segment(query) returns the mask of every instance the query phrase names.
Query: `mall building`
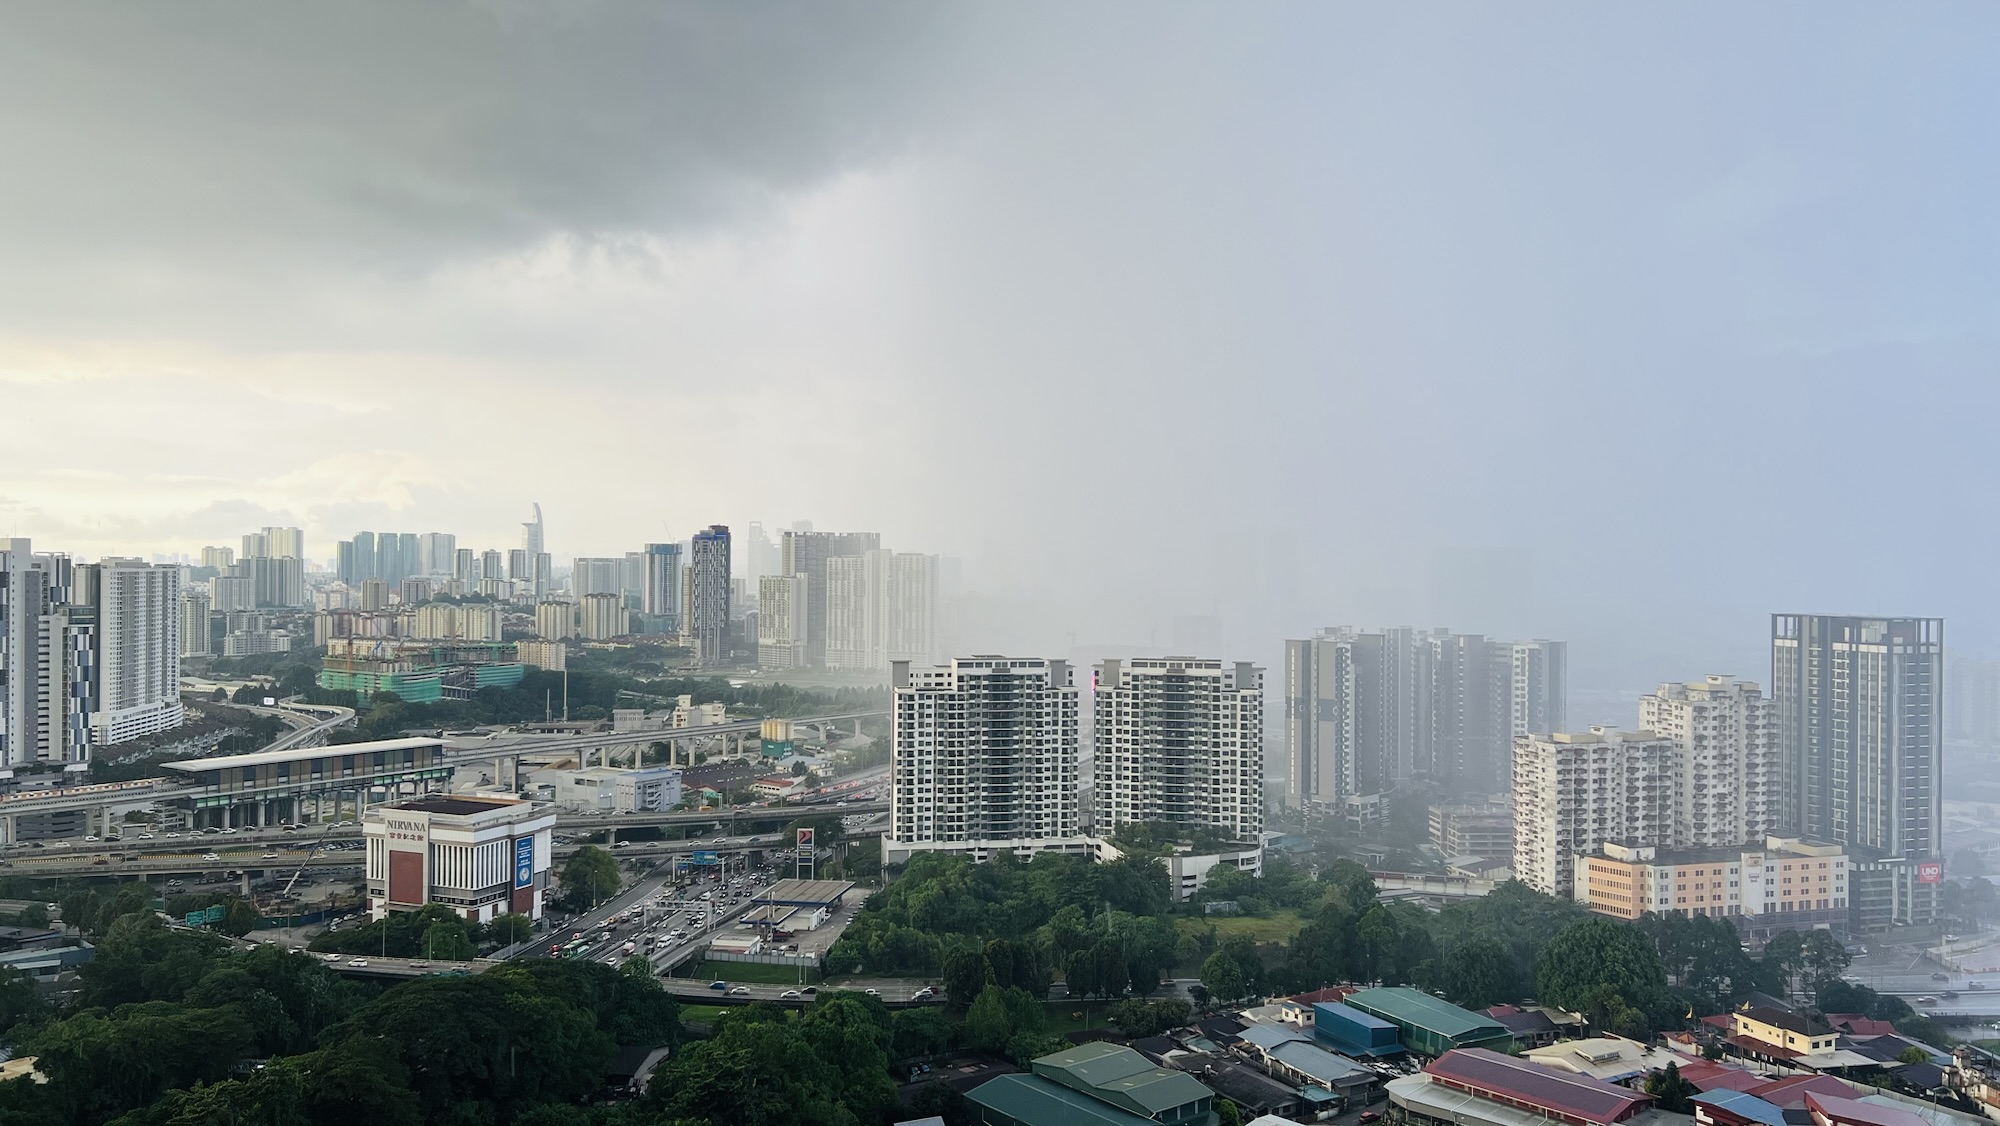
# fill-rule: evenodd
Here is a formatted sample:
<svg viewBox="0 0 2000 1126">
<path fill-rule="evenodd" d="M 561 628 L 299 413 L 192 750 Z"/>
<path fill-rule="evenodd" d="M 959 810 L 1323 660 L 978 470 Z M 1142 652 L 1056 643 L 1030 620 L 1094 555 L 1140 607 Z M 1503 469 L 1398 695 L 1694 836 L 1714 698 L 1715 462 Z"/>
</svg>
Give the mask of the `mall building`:
<svg viewBox="0 0 2000 1126">
<path fill-rule="evenodd" d="M 393 911 L 413 911 L 437 903 L 459 912 L 470 922 L 485 923 L 506 912 L 542 918 L 551 868 L 555 811 L 549 806 L 517 799 L 482 796 L 429 795 L 369 809 L 363 823 L 366 846 L 366 877 L 370 916 L 378 921 Z"/>
</svg>

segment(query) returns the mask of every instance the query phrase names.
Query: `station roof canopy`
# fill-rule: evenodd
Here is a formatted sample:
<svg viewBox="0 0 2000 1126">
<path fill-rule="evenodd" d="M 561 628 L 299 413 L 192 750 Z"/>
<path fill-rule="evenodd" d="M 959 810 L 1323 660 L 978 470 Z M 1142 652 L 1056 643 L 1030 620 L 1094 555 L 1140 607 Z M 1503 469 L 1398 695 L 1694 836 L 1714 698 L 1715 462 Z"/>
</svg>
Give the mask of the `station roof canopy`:
<svg viewBox="0 0 2000 1126">
<path fill-rule="evenodd" d="M 430 747 L 442 749 L 444 740 L 433 738 L 401 738 L 395 739 L 259 752 L 162 763 L 166 768 L 189 774 L 218 770 L 322 759 L 331 759 L 355 755 Z"/>
<path fill-rule="evenodd" d="M 811 907 L 827 907 L 839 902 L 854 886 L 851 881 L 784 879 L 774 883 L 765 891 L 755 897 L 755 902 Z"/>
</svg>

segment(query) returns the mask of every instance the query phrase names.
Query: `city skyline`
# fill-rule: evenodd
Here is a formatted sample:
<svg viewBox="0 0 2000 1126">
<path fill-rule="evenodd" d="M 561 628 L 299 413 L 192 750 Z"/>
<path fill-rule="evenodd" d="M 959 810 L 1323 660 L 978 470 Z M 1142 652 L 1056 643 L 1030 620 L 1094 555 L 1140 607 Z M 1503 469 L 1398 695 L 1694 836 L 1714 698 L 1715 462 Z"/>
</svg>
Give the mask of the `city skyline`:
<svg viewBox="0 0 2000 1126">
<path fill-rule="evenodd" d="M 115 66 L 85 47 L 98 32 L 75 12 L 36 11 L 0 53 L 1 117 L 21 141 L 0 269 L 0 380 L 16 430 L 0 450 L 0 531 L 92 557 L 200 550 L 266 524 L 303 527 L 313 554 L 361 529 L 449 530 L 469 545 L 514 549 L 531 502 L 544 506 L 550 552 L 603 556 L 719 523 L 861 528 L 960 559 L 997 647 L 1042 652 L 1067 643 L 1173 648 L 1177 620 L 1214 617 L 1231 652 L 1278 668 L 1277 640 L 1316 624 L 1362 620 L 1569 639 L 1579 688 L 1633 689 L 1709 671 L 1753 676 L 1764 647 L 1755 624 L 1775 604 L 1949 617 L 1962 651 L 2000 654 L 2000 615 L 1971 561 L 1994 554 L 1974 427 L 1992 412 L 1992 240 L 1985 112 L 2000 80 L 1978 55 L 2000 13 L 1917 21 L 1857 5 L 1740 12 L 1725 35 L 1641 11 L 1413 12 L 1302 6 L 1135 21 L 1127 11 L 885 9 L 870 18 L 710 10 L 688 35 L 613 3 L 554 37 L 475 7 L 436 14 L 418 30 L 363 4 L 344 18 L 411 53 L 341 59 L 346 34 L 312 11 L 190 32 L 161 12 L 133 24 Z M 1918 435 L 1939 461 L 1922 491 L 1866 477 L 1840 503 L 1935 528 L 1933 553 L 1905 553 L 1867 536 L 1806 566 L 1782 546 L 1812 541 L 1834 513 L 1793 484 L 1831 434 Z M 1148 472 L 1166 435 L 1198 435 L 1229 451 L 1230 466 L 1100 503 L 1109 476 Z M 1703 537 L 1653 535 L 1647 513 L 1724 494 Z M 487 68 L 518 48 L 562 96 L 530 99 Z M 669 419 L 676 465 L 705 467 L 698 489 L 658 474 L 649 454 Z M 248 89 L 299 131 L 277 146 L 238 110 Z M 1608 559 L 1551 534 L 1553 518 L 1638 548 Z M 1197 547 L 1126 566 L 1131 544 L 1167 527 Z M 256 59 L 277 61 L 299 84 L 268 90 Z M 459 114 L 412 121 L 402 106 L 450 102 Z M 1611 432 L 1622 453 L 1550 439 Z M 87 457 L 72 412 L 93 402 Z M 61 99 L 76 73 L 98 97 Z M 1711 547 L 1738 544 L 1721 575 Z"/>
</svg>

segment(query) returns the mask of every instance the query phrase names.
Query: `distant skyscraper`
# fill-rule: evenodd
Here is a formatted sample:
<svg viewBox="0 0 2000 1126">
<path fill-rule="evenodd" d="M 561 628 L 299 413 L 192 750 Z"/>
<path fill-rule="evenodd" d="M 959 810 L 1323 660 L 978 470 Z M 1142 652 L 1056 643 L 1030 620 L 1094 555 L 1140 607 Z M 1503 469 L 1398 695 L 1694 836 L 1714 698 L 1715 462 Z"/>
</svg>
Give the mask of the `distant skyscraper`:
<svg viewBox="0 0 2000 1126">
<path fill-rule="evenodd" d="M 1290 777 L 1286 803 L 1295 807 L 1335 802 L 1351 795 L 1382 793 L 1406 778 L 1427 778 L 1456 793 L 1485 793 L 1506 789 L 1511 775 L 1511 740 L 1516 734 L 1548 734 L 1563 726 L 1567 645 L 1553 641 L 1508 642 L 1438 630 L 1388 629 L 1374 632 L 1335 627 L 1312 638 L 1287 642 L 1285 726 Z"/>
<path fill-rule="evenodd" d="M 205 568 L 211 568 L 224 573 L 235 561 L 235 553 L 231 547 L 203 547 L 201 554 L 201 565 Z"/>
<path fill-rule="evenodd" d="M 946 850 L 984 860 L 1001 851 L 1080 850 L 1086 845 L 1081 835 L 1079 801 L 1079 697 L 1069 665 L 1062 660 L 981 657 L 954 659 L 948 666 L 918 670 L 900 662 L 892 667 L 893 716 L 890 830 L 883 842 L 883 859 L 894 864 L 916 851 Z"/>
<path fill-rule="evenodd" d="M 1113 827 L 1130 822 L 1153 822 L 1213 830 L 1236 841 L 1255 842 L 1262 830 L 1263 671 L 1252 664 L 1188 658 L 1140 658 L 1102 661 L 1097 670 L 1094 700 L 1094 835 L 1109 836 Z"/>
<path fill-rule="evenodd" d="M 516 582 L 532 582 L 533 572 L 532 555 L 525 549 L 510 549 L 507 554 L 507 578 Z"/>
<path fill-rule="evenodd" d="M 1533 890 L 1567 899 L 1574 897 L 1577 860 L 1608 842 L 1643 847 L 1669 847 L 1677 810 L 1676 785 L 1678 776 L 1674 743 L 1650 732 L 1634 732 L 1599 726 L 1586 733 L 1557 733 L 1546 737 L 1520 736 L 1513 739 L 1514 875 Z"/>
<path fill-rule="evenodd" d="M 1676 752 L 1676 812 L 1669 845 L 1676 849 L 1725 848 L 1762 841 L 1776 831 L 1772 800 L 1776 771 L 1774 707 L 1757 684 L 1714 675 L 1701 682 L 1662 684 L 1657 692 L 1640 700 L 1640 727 L 1674 743 Z"/>
<path fill-rule="evenodd" d="M 543 515 L 538 502 L 533 505 L 533 518 L 522 525 L 522 535 L 521 546 L 531 557 L 543 553 L 546 549 L 544 538 Z"/>
<path fill-rule="evenodd" d="M 856 557 L 880 548 L 880 533 L 826 533 L 809 531 L 809 523 L 805 529 L 785 532 L 780 547 L 779 574 L 806 574 L 808 582 L 808 616 L 807 659 L 809 664 L 818 666 L 827 664 L 827 616 L 831 608 L 827 588 L 827 559 L 839 557 Z"/>
<path fill-rule="evenodd" d="M 805 665 L 808 591 L 805 576 L 766 575 L 759 582 L 758 639 L 758 665 L 771 670 L 796 668 Z"/>
<path fill-rule="evenodd" d="M 181 656 L 207 656 L 210 652 L 211 633 L 210 628 L 211 600 L 207 591 L 194 586 L 183 590 L 180 631 Z"/>
<path fill-rule="evenodd" d="M 1779 822 L 1791 833 L 1842 844 L 1862 859 L 1905 862 L 1879 870 L 1895 879 L 1894 921 L 1921 924 L 1936 918 L 1939 868 L 1925 863 L 1941 856 L 1943 620 L 1936 618 L 1885 618 L 1779 614 L 1772 617 L 1773 691 L 1778 734 Z M 1868 864 L 1857 876 L 1857 901 L 1871 900 Z"/>
<path fill-rule="evenodd" d="M 824 665 L 830 669 L 863 670 L 888 667 L 880 645 L 878 608 L 885 552 L 876 551 L 854 556 L 834 556 L 825 561 L 825 597 L 826 601 Z"/>
<path fill-rule="evenodd" d="M 608 557 L 579 557 L 573 560 L 570 582 L 572 592 L 579 599 L 592 594 L 604 593 L 620 595 L 623 589 L 624 562 L 622 558 Z"/>
<path fill-rule="evenodd" d="M 455 534 L 432 532 L 419 535 L 419 554 L 422 561 L 422 570 L 427 576 L 455 577 L 457 547 Z"/>
<path fill-rule="evenodd" d="M 351 585 L 355 585 L 368 578 L 380 576 L 375 539 L 373 532 L 359 532 L 352 538 L 354 566 L 354 575 L 350 578 L 342 578 Z"/>
<path fill-rule="evenodd" d="M 457 548 L 454 553 L 454 561 L 452 571 L 455 580 L 469 587 L 476 585 L 480 578 L 477 553 L 471 548 Z"/>
<path fill-rule="evenodd" d="M 498 550 L 488 549 L 482 553 L 480 560 L 479 578 L 483 581 L 490 580 L 505 580 L 510 578 L 502 556 Z"/>
<path fill-rule="evenodd" d="M 574 603 L 560 600 L 547 600 L 537 604 L 535 617 L 536 631 L 540 637 L 553 641 L 569 638 L 576 635 L 576 608 Z"/>
<path fill-rule="evenodd" d="M 939 556 L 919 553 L 895 553 L 887 559 L 880 616 L 883 651 L 888 662 L 903 661 L 928 665 L 938 659 Z"/>
<path fill-rule="evenodd" d="M 178 567 L 156 566 L 133 559 L 107 558 L 92 567 L 88 581 L 79 576 L 79 585 L 92 587 L 99 629 L 97 709 L 92 718 L 94 743 L 112 745 L 179 726 L 184 717 L 179 695 L 181 595 Z"/>
<path fill-rule="evenodd" d="M 676 543 L 651 543 L 646 545 L 642 553 L 644 569 L 640 608 L 643 613 L 660 620 L 663 632 L 678 633 L 679 597 L 681 587 L 680 568 L 680 545 Z"/>
<path fill-rule="evenodd" d="M 75 604 L 75 570 L 66 555 L 34 555 L 30 539 L 0 539 L 0 767 L 88 762 L 92 741 L 89 721 L 95 710 L 95 660 L 97 645 L 94 607 Z"/>
<path fill-rule="evenodd" d="M 691 542 L 691 554 L 685 584 L 683 642 L 694 649 L 697 663 L 704 665 L 719 664 L 729 656 L 731 574 L 730 570 L 730 532 L 725 525 L 712 525 L 705 531 L 696 533 Z"/>
<path fill-rule="evenodd" d="M 781 563 L 781 553 L 761 522 L 751 520 L 745 538 L 745 568 L 747 581 L 755 588 L 764 576 L 778 574 Z"/>
<path fill-rule="evenodd" d="M 622 595 L 616 592 L 597 592 L 582 595 L 580 599 L 580 632 L 585 639 L 604 640 L 629 634 L 629 612 L 625 607 Z"/>
</svg>

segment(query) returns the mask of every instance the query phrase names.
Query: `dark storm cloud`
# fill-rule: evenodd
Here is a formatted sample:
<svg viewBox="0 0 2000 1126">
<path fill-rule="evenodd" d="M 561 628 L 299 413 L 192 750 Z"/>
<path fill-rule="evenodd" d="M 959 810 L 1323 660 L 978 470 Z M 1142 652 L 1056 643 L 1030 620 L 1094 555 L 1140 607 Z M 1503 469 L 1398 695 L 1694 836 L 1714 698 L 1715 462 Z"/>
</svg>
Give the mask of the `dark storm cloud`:
<svg viewBox="0 0 2000 1126">
<path fill-rule="evenodd" d="M 344 0 L 330 4 L 153 3 L 13 5 L 0 38 L 0 127 L 6 172 L 0 179 L 0 237 L 9 247 L 130 261 L 156 255 L 268 261 L 297 253 L 390 269 L 526 242 L 553 230 L 598 235 L 669 231 L 727 220 L 842 169 L 897 153 L 925 109 L 928 72 L 952 53 L 949 6 L 912 4 L 396 3 Z"/>
</svg>

